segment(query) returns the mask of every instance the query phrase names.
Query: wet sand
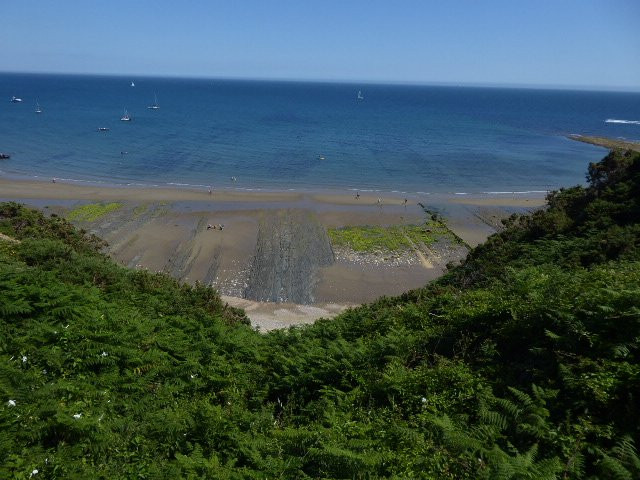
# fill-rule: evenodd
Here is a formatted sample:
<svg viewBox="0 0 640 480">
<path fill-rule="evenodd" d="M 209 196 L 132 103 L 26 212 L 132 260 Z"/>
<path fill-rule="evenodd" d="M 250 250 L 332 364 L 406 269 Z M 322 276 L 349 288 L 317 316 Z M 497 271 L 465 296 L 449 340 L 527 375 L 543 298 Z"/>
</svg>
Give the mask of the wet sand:
<svg viewBox="0 0 640 480">
<path fill-rule="evenodd" d="M 476 196 L 434 195 L 408 198 L 406 207 L 402 195 L 379 195 L 332 192 L 265 192 L 188 190 L 164 188 L 112 187 L 31 181 L 19 181 L 0 178 L 0 201 L 13 200 L 64 216 L 78 206 L 99 202 L 120 202 L 122 207 L 93 221 L 73 221 L 79 226 L 99 235 L 109 243 L 108 252 L 115 260 L 129 267 L 165 272 L 180 280 L 191 283 L 200 282 L 218 289 L 229 304 L 244 308 L 255 326 L 264 330 L 311 322 L 320 317 L 332 316 L 351 306 L 374 300 L 383 295 L 395 295 L 422 286 L 443 273 L 448 262 L 461 260 L 467 252 L 467 246 L 440 242 L 430 245 L 413 245 L 412 250 L 390 257 L 333 249 L 326 229 L 360 225 L 381 226 L 424 223 L 426 216 L 424 208 L 441 213 L 451 230 L 469 246 L 476 245 L 501 228 L 500 220 L 515 212 L 524 213 L 544 205 L 544 194 Z M 225 229 L 207 228 L 223 224 Z"/>
</svg>

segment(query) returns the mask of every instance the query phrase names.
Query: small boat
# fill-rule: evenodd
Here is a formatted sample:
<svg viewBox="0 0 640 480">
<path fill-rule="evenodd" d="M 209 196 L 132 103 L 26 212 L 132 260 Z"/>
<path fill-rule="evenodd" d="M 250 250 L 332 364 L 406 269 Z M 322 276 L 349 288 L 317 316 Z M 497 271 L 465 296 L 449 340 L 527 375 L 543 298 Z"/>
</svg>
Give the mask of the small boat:
<svg viewBox="0 0 640 480">
<path fill-rule="evenodd" d="M 12 96 L 11 103 L 21 103 L 22 101 L 22 99 L 14 96 Z"/>
<path fill-rule="evenodd" d="M 123 121 L 131 121 L 131 117 L 126 109 L 125 108 L 123 115 L 120 120 Z"/>
<path fill-rule="evenodd" d="M 154 96 L 154 103 L 151 105 L 146 108 L 153 110 L 156 110 L 160 108 L 158 104 L 157 97 L 155 93 Z"/>
<path fill-rule="evenodd" d="M 364 100 L 364 98 L 361 91 L 359 89 L 357 96 L 357 100 Z"/>
<path fill-rule="evenodd" d="M 135 87 L 135 84 L 132 80 L 131 85 L 131 87 Z"/>
<path fill-rule="evenodd" d="M 36 103 L 36 108 L 35 113 L 42 113 L 42 110 L 40 105 L 38 101 Z"/>
<path fill-rule="evenodd" d="M 9 154 L 1 153 L 0 154 L 0 159 L 9 159 L 10 157 L 10 155 Z"/>
<path fill-rule="evenodd" d="M 99 127 L 97 130 L 97 131 L 102 132 L 106 132 L 110 130 L 108 127 Z"/>
</svg>

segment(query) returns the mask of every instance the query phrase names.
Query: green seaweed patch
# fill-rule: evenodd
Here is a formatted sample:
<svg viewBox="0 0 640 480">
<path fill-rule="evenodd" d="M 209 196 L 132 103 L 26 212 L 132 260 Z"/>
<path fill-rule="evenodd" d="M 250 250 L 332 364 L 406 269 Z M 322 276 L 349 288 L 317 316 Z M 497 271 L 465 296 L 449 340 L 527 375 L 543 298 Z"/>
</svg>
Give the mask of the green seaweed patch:
<svg viewBox="0 0 640 480">
<path fill-rule="evenodd" d="M 469 248 L 465 241 L 451 230 L 447 225 L 445 219 L 438 213 L 425 207 L 422 203 L 418 203 L 424 210 L 430 219 L 426 222 L 431 230 L 438 235 L 440 235 L 453 243 L 463 245 Z"/>
<path fill-rule="evenodd" d="M 327 230 L 333 246 L 349 248 L 357 252 L 398 252 L 410 250 L 415 246 L 424 245 L 429 245 L 444 237 L 451 237 L 450 240 L 454 240 L 449 229 L 440 221 L 431 220 L 421 225 L 397 225 L 385 227 L 379 226 L 351 226 Z"/>
<path fill-rule="evenodd" d="M 122 207 L 122 203 L 113 202 L 113 203 L 104 204 L 100 203 L 89 204 L 83 205 L 74 209 L 69 213 L 68 218 L 70 220 L 85 221 L 92 222 Z"/>
<path fill-rule="evenodd" d="M 157 209 L 156 207 L 151 216 L 155 218 L 166 215 L 169 211 L 169 207 L 167 202 L 160 202 L 158 203 L 157 204 Z"/>
<path fill-rule="evenodd" d="M 140 216 L 144 213 L 145 213 L 148 207 L 148 205 L 146 204 L 141 204 L 137 206 L 136 206 L 133 211 L 133 217 L 136 218 Z"/>
</svg>

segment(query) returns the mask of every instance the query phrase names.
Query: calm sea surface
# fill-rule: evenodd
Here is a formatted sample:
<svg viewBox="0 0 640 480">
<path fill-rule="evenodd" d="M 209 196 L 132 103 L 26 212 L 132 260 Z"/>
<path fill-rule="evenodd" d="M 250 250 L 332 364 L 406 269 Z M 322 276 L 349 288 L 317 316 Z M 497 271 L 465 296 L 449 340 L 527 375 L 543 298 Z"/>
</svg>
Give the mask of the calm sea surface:
<svg viewBox="0 0 640 480">
<path fill-rule="evenodd" d="M 11 159 L 0 161 L 2 175 L 76 180 L 120 184 L 213 186 L 219 188 L 389 191 L 439 193 L 451 192 L 540 191 L 583 182 L 588 162 L 600 159 L 606 150 L 564 139 L 570 133 L 640 139 L 640 93 L 589 92 L 516 89 L 302 83 L 151 78 L 0 74 L 0 152 L 11 153 Z M 134 119 L 130 122 L 120 121 L 125 107 Z M 156 95 L 160 109 L 148 109 Z M 12 95 L 23 99 L 23 103 L 10 103 Z M 40 103 L 43 113 L 35 114 L 36 102 Z M 110 128 L 109 132 L 97 132 L 98 127 Z M 360 89 L 364 99 L 356 99 Z"/>
</svg>

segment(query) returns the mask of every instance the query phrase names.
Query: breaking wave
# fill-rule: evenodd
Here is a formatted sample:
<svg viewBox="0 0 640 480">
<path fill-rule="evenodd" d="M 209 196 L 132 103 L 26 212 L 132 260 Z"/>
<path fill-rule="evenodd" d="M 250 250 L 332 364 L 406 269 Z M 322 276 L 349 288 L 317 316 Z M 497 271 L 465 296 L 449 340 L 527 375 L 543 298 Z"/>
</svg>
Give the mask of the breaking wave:
<svg viewBox="0 0 640 480">
<path fill-rule="evenodd" d="M 614 119 L 607 119 L 606 118 L 605 123 L 627 124 L 631 124 L 640 125 L 640 120 L 632 120 Z"/>
</svg>

